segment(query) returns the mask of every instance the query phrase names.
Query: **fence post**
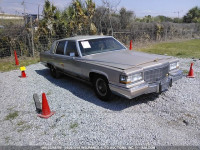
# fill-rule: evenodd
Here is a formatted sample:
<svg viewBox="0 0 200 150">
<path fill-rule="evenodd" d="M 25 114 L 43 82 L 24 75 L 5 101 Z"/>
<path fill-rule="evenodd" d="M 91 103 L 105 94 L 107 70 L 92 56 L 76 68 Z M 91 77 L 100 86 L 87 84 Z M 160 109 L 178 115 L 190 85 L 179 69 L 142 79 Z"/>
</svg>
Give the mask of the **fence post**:
<svg viewBox="0 0 200 150">
<path fill-rule="evenodd" d="M 165 41 L 167 41 L 167 29 L 165 27 Z"/>
<path fill-rule="evenodd" d="M 34 43 L 33 38 L 34 40 L 33 27 L 32 16 L 30 17 L 31 25 L 31 39 L 32 51 L 32 55 L 34 58 Z"/>
</svg>

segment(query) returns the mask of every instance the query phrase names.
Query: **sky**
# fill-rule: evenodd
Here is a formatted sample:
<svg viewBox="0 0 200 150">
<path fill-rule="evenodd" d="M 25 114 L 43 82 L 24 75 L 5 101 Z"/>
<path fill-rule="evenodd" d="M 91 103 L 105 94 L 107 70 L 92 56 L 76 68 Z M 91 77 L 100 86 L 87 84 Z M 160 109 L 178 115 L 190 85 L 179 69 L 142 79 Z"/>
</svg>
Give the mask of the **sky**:
<svg viewBox="0 0 200 150">
<path fill-rule="evenodd" d="M 183 17 L 188 11 L 190 9 L 196 6 L 200 7 L 200 0 L 106 0 L 110 2 L 111 6 L 117 10 L 120 10 L 121 7 L 125 7 L 128 10 L 134 11 L 136 15 L 136 17 L 141 17 L 149 15 L 153 16 L 162 15 L 170 17 Z M 25 9 L 25 13 L 36 14 L 38 13 L 38 7 L 39 9 L 40 14 L 42 14 L 42 10 L 43 6 L 45 0 L 6 0 L 0 0 L 0 12 L 2 12 L 10 14 L 17 14 L 21 15 L 24 11 L 24 7 Z M 71 0 L 49 0 L 60 9 L 62 10 L 66 7 L 71 3 Z M 101 6 L 102 4 L 102 0 L 94 0 L 97 6 Z M 25 2 L 23 6 L 22 4 L 23 1 Z"/>
</svg>

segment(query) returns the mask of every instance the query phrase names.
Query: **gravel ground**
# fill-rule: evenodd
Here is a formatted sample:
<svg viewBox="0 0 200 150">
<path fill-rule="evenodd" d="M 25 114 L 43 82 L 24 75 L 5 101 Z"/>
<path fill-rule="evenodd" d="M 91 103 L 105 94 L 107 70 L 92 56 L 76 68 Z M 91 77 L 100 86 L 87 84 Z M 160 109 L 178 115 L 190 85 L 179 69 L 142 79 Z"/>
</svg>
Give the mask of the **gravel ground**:
<svg viewBox="0 0 200 150">
<path fill-rule="evenodd" d="M 173 145 L 182 146 L 196 146 L 200 145 L 200 77 L 200 60 L 194 60 L 194 68 L 196 78 L 186 78 L 185 76 L 180 80 L 173 84 L 173 87 L 167 91 L 159 95 L 155 94 L 144 95 L 134 99 L 130 100 L 115 96 L 111 102 L 103 102 L 98 99 L 90 86 L 86 84 L 69 77 L 63 77 L 60 79 L 53 79 L 50 75 L 49 69 L 40 64 L 40 63 L 28 66 L 26 72 L 28 78 L 19 78 L 21 72 L 18 70 L 8 72 L 0 73 L 0 103 L 0 145 L 13 145 L 22 146 L 29 145 L 64 146 L 70 148 L 88 147 L 97 148 L 119 148 L 135 146 L 169 146 Z M 49 105 L 52 111 L 57 113 L 48 119 L 40 119 L 37 115 L 33 98 L 33 94 L 37 93 L 41 99 L 41 92 L 46 93 Z M 181 59 L 180 64 L 182 69 L 186 73 L 189 69 L 192 59 Z"/>
</svg>

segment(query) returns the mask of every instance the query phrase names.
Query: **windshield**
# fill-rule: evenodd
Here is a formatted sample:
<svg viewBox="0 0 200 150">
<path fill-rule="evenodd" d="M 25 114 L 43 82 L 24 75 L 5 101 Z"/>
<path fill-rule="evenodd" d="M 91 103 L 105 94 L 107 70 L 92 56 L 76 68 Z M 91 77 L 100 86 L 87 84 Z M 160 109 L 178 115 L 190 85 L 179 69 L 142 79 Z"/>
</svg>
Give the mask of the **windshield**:
<svg viewBox="0 0 200 150">
<path fill-rule="evenodd" d="M 95 39 L 80 41 L 79 42 L 80 49 L 83 56 L 93 54 L 105 52 L 118 50 L 125 49 L 126 49 L 125 47 L 113 38 L 98 38 L 100 39 Z"/>
</svg>

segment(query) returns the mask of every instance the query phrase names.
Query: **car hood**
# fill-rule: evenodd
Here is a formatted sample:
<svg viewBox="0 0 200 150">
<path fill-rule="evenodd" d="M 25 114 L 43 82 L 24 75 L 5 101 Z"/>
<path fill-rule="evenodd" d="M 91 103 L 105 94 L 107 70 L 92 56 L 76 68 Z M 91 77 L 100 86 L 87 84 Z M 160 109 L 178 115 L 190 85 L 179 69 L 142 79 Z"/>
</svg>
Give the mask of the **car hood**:
<svg viewBox="0 0 200 150">
<path fill-rule="evenodd" d="M 165 56 L 161 55 L 151 54 L 141 52 L 126 50 L 119 50 L 121 51 L 116 51 L 101 53 L 92 55 L 84 56 L 85 60 L 88 61 L 98 64 L 113 67 L 124 70 L 127 69 L 138 66 L 138 67 L 141 65 L 152 62 L 159 62 L 160 60 L 172 58 L 169 56 Z"/>
</svg>

